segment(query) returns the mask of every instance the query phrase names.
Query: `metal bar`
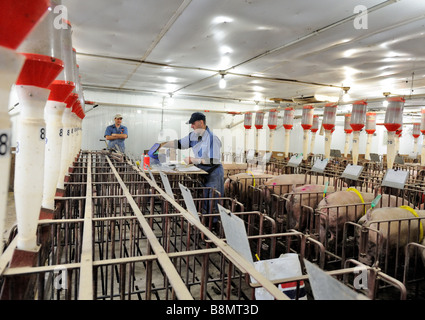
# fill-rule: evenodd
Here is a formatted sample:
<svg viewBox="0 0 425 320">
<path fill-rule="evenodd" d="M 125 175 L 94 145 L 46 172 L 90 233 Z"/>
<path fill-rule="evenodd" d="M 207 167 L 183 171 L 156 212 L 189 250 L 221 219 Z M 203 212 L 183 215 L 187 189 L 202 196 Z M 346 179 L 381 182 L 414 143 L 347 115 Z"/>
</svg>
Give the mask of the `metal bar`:
<svg viewBox="0 0 425 320">
<path fill-rule="evenodd" d="M 86 196 L 84 215 L 84 221 L 82 245 L 81 256 L 81 263 L 79 283 L 79 293 L 78 300 L 92 300 L 94 296 L 93 293 L 93 245 L 92 238 L 93 240 L 92 202 L 92 189 L 91 166 L 91 154 L 88 154 L 87 171 Z"/>
<path fill-rule="evenodd" d="M 187 211 L 176 202 L 146 176 L 146 174 L 135 167 L 134 168 L 138 170 L 139 174 L 145 178 L 151 185 L 154 188 L 178 210 L 181 212 L 185 219 L 197 228 L 214 242 L 214 243 L 221 251 L 236 267 L 245 272 L 250 274 L 256 281 L 276 299 L 289 300 L 289 298 L 266 278 L 261 273 L 256 270 L 253 264 L 247 261 L 237 252 L 222 240 L 218 238 L 207 228 L 195 218 L 192 214 Z M 110 162 L 109 158 L 106 159 Z M 126 186 L 122 183 L 123 187 Z"/>
<path fill-rule="evenodd" d="M 188 300 L 193 300 L 192 296 L 186 287 L 184 283 L 175 269 L 170 259 L 156 237 L 145 218 L 142 214 L 136 203 L 127 188 L 108 156 L 106 156 L 106 160 L 107 160 L 119 183 L 122 189 L 123 193 L 126 197 L 129 204 L 133 210 L 134 214 L 138 217 L 139 222 L 148 239 L 153 251 L 158 256 L 158 261 L 164 270 L 167 275 L 168 279 L 175 291 L 178 298 Z"/>
</svg>

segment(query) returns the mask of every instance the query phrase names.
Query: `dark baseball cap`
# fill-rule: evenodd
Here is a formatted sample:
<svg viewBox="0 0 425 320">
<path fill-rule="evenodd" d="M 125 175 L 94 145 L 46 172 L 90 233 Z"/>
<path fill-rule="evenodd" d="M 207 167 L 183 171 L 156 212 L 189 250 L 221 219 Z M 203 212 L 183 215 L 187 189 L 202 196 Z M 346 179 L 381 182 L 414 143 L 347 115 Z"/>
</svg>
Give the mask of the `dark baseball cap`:
<svg viewBox="0 0 425 320">
<path fill-rule="evenodd" d="M 190 120 L 185 124 L 193 124 L 195 121 L 202 120 L 205 122 L 206 118 L 204 114 L 200 112 L 196 112 L 192 114 Z"/>
</svg>

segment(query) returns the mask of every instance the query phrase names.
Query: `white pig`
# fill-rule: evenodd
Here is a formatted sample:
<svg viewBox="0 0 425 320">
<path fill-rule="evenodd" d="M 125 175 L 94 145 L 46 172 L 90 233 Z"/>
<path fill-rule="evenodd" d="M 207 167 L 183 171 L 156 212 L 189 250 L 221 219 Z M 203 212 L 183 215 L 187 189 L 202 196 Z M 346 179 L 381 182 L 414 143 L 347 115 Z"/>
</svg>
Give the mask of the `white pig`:
<svg viewBox="0 0 425 320">
<path fill-rule="evenodd" d="M 366 227 L 369 227 L 380 231 L 379 236 L 377 232 L 373 231 L 369 231 L 367 239 L 366 253 L 366 257 L 360 257 L 361 262 L 370 265 L 377 260 L 379 253 L 389 247 L 389 253 L 396 248 L 404 248 L 410 242 L 422 243 L 423 239 L 423 235 L 425 224 L 425 220 L 419 220 L 411 211 L 398 207 L 385 207 L 383 208 L 375 208 L 368 210 L 367 214 L 360 218 L 358 223 Z M 415 210 L 416 214 L 421 218 L 425 218 L 425 210 Z M 421 223 L 422 225 L 422 235 L 421 232 Z"/>
<path fill-rule="evenodd" d="M 325 243 L 328 231 L 330 233 L 330 237 L 329 241 L 335 240 L 335 236 L 340 235 L 343 230 L 344 223 L 350 221 L 355 222 L 359 220 L 371 206 L 371 203 L 376 197 L 374 193 L 359 192 L 363 199 L 365 206 L 355 204 L 363 204 L 359 196 L 356 192 L 347 190 L 342 191 L 337 191 L 328 195 L 320 201 L 317 207 L 320 213 L 320 225 L 319 234 L 321 243 Z M 391 195 L 383 194 L 376 208 L 383 206 L 390 207 L 394 207 L 408 203 L 403 203 L 404 200 Z"/>
<path fill-rule="evenodd" d="M 323 198 L 325 189 L 327 193 L 335 192 L 335 188 L 333 186 L 329 186 L 321 185 L 308 184 L 296 187 L 294 186 L 291 193 L 287 197 L 288 200 L 285 205 L 288 218 L 288 226 L 290 229 L 294 229 L 302 231 L 306 226 L 307 218 L 311 212 L 313 215 L 315 210 L 318 204 Z M 305 205 L 313 209 L 312 213 L 310 209 L 305 208 Z"/>
</svg>

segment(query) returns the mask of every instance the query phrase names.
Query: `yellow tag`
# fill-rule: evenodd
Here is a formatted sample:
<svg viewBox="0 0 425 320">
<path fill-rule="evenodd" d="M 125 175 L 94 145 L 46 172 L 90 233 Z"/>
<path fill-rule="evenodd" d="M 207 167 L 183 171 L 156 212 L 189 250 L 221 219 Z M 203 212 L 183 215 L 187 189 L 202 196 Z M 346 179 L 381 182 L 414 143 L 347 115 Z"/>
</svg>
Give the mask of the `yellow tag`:
<svg viewBox="0 0 425 320">
<path fill-rule="evenodd" d="M 255 187 L 255 179 L 254 175 L 251 171 L 247 171 L 247 173 L 251 174 L 253 178 L 253 187 Z"/>
<path fill-rule="evenodd" d="M 405 206 L 400 206 L 400 208 L 410 211 L 415 217 L 419 218 L 418 214 L 416 212 L 413 208 L 403 205 Z M 421 242 L 423 238 L 423 226 L 421 221 L 419 219 L 420 229 L 420 237 L 419 242 Z"/>
<path fill-rule="evenodd" d="M 361 201 L 364 204 L 365 203 L 363 198 L 359 191 L 357 189 L 353 188 L 348 188 L 347 191 L 352 191 L 356 193 L 359 197 Z M 366 209 L 366 205 L 365 207 L 365 215 L 367 211 Z"/>
</svg>

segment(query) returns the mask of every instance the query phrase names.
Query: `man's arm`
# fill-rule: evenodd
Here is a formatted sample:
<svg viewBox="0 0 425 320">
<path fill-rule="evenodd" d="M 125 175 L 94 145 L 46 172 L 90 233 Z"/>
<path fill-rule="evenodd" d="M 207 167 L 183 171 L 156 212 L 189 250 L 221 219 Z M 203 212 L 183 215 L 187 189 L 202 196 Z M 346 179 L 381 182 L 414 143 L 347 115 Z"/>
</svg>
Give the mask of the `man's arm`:
<svg viewBox="0 0 425 320">
<path fill-rule="evenodd" d="M 163 147 L 166 148 L 171 148 L 180 149 L 178 140 L 171 140 L 173 141 L 169 141 L 160 143 L 160 147 L 158 149 Z"/>
<path fill-rule="evenodd" d="M 119 134 L 113 133 L 113 134 L 106 136 L 107 141 L 108 140 L 121 139 L 126 139 L 128 137 L 127 134 Z"/>
</svg>

